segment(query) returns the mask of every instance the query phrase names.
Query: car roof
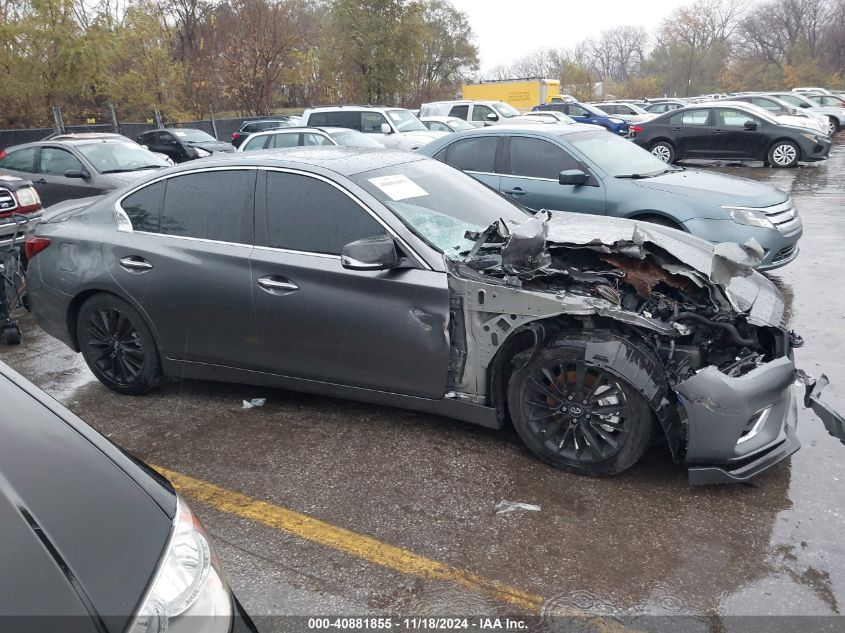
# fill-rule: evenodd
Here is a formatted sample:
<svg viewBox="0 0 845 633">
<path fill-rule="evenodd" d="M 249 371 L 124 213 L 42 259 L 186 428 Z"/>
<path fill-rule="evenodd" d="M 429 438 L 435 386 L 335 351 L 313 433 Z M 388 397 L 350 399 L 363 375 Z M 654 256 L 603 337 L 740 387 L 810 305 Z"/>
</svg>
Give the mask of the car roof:
<svg viewBox="0 0 845 633">
<path fill-rule="evenodd" d="M 409 110 L 398 106 L 368 105 L 339 105 L 337 106 L 315 106 L 307 109 L 308 112 L 323 111 L 363 111 L 386 110 Z"/>
<path fill-rule="evenodd" d="M 45 140 L 27 143 L 5 148 L 5 152 L 15 151 L 26 148 L 56 146 L 70 148 L 88 145 L 107 143 L 106 144 L 120 143 L 124 144 L 128 142 L 136 143 L 130 139 L 123 137 L 95 138 L 67 138 L 61 136 Z"/>
<path fill-rule="evenodd" d="M 190 161 L 168 169 L 167 173 L 196 170 L 201 167 L 224 167 L 237 165 L 267 167 L 287 167 L 307 170 L 311 167 L 331 171 L 344 176 L 348 176 L 390 166 L 430 159 L 424 155 L 413 152 L 395 150 L 360 148 L 340 146 L 316 146 L 284 149 L 258 150 L 249 152 L 232 152 L 205 158 L 200 161 Z"/>
<path fill-rule="evenodd" d="M 547 136 L 560 137 L 579 132 L 594 131 L 598 129 L 596 125 L 577 123 L 541 123 L 539 124 L 531 123 L 513 125 L 509 124 L 490 126 L 457 132 L 444 138 L 458 138 L 462 136 L 473 135 L 499 135 L 502 133 L 522 133 L 526 132 L 535 133 Z"/>
</svg>

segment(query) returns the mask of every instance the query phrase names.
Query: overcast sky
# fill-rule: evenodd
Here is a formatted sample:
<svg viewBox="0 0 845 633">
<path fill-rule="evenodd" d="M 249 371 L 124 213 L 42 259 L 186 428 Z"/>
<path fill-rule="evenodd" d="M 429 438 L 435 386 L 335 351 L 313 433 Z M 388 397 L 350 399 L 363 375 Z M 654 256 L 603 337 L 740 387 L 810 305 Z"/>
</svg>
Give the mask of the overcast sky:
<svg viewBox="0 0 845 633">
<path fill-rule="evenodd" d="M 500 64 L 508 64 L 514 59 L 540 47 L 568 47 L 607 28 L 626 24 L 643 25 L 650 30 L 658 26 L 664 17 L 676 7 L 688 4 L 691 0 L 572 0 L 535 0 L 531 2 L 516 0 L 451 0 L 454 6 L 468 15 L 479 45 L 482 71 Z"/>
</svg>

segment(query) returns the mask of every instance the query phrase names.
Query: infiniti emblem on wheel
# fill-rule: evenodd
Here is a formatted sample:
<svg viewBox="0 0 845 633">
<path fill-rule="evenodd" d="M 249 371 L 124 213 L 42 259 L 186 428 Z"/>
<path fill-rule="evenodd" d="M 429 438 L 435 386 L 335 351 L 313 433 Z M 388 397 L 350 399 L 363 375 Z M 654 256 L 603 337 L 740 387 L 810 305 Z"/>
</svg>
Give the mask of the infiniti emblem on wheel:
<svg viewBox="0 0 845 633">
<path fill-rule="evenodd" d="M 582 414 L 583 410 L 581 406 L 575 405 L 573 405 L 569 407 L 569 413 L 574 416 L 579 416 Z"/>
</svg>

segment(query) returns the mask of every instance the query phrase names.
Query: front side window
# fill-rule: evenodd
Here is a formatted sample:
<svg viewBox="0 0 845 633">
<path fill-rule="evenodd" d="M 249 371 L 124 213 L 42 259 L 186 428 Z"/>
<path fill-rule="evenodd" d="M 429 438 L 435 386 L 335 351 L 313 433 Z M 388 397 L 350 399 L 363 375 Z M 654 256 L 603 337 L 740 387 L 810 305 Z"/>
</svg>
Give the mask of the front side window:
<svg viewBox="0 0 845 633">
<path fill-rule="evenodd" d="M 753 116 L 737 110 L 720 109 L 716 113 L 717 126 L 732 127 L 736 127 L 740 128 L 749 122 L 757 123 L 757 121 Z"/>
<path fill-rule="evenodd" d="M 572 104 L 567 106 L 567 115 L 575 117 L 590 117 L 590 112 L 581 106 Z"/>
<path fill-rule="evenodd" d="M 344 246 L 350 242 L 387 233 L 386 229 L 354 200 L 333 185 L 312 177 L 271 171 L 267 173 L 266 189 L 268 245 L 272 247 L 311 253 L 340 255 Z"/>
<path fill-rule="evenodd" d="M 273 137 L 268 135 L 263 136 L 259 136 L 251 139 L 245 143 L 243 147 L 243 151 L 252 151 L 259 150 L 267 148 Z"/>
<path fill-rule="evenodd" d="M 695 125 L 700 126 L 707 125 L 709 114 L 709 110 L 691 110 L 678 113 L 670 118 L 670 123 L 673 125 Z"/>
<path fill-rule="evenodd" d="M 547 179 L 557 181 L 561 171 L 580 168 L 579 163 L 561 148 L 545 140 L 530 138 L 511 137 L 509 154 L 510 160 L 510 174 L 518 176 Z"/>
<path fill-rule="evenodd" d="M 315 133 L 302 133 L 302 146 L 314 146 L 333 145 L 330 139 L 323 135 Z"/>
<path fill-rule="evenodd" d="M 498 137 L 487 137 L 468 138 L 453 143 L 446 148 L 444 162 L 459 170 L 486 173 L 494 173 L 494 167 Z"/>
<path fill-rule="evenodd" d="M 247 228 L 252 222 L 253 198 L 255 170 L 215 170 L 175 176 L 167 180 L 160 226 L 160 232 L 164 234 L 236 243 L 247 243 Z"/>
<path fill-rule="evenodd" d="M 2 168 L 29 173 L 32 173 L 36 170 L 34 165 L 35 161 L 36 148 L 25 148 L 6 153 L 0 160 L 0 168 Z"/>
<path fill-rule="evenodd" d="M 381 125 L 387 123 L 386 119 L 380 112 L 364 112 L 362 115 L 362 131 L 365 133 L 376 133 L 381 134 L 382 132 Z"/>
<path fill-rule="evenodd" d="M 484 122 L 489 120 L 488 115 L 495 114 L 492 108 L 484 105 L 480 105 L 476 104 L 473 109 L 472 116 L 472 121 L 479 121 Z"/>
<path fill-rule="evenodd" d="M 67 171 L 83 171 L 82 163 L 71 153 L 63 149 L 46 147 L 41 149 L 40 173 L 56 175 L 62 175 Z"/>
</svg>

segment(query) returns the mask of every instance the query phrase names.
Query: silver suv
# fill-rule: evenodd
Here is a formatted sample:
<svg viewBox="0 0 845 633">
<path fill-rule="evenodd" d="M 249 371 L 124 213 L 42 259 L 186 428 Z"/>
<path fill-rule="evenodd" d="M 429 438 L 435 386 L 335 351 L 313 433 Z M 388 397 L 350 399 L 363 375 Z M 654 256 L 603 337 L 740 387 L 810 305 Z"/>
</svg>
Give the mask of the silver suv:
<svg viewBox="0 0 845 633">
<path fill-rule="evenodd" d="M 448 116 L 462 119 L 478 125 L 490 125 L 508 123 L 513 119 L 520 116 L 520 112 L 505 102 L 499 101 L 481 101 L 459 100 L 457 101 L 442 101 L 422 104 L 420 111 L 420 117 L 439 116 Z"/>
<path fill-rule="evenodd" d="M 343 127 L 353 129 L 363 133 L 373 135 L 381 144 L 390 149 L 415 150 L 447 133 L 430 131 L 411 111 L 401 108 L 366 106 L 327 106 L 307 109 L 303 114 L 303 125 L 310 127 Z"/>
</svg>

